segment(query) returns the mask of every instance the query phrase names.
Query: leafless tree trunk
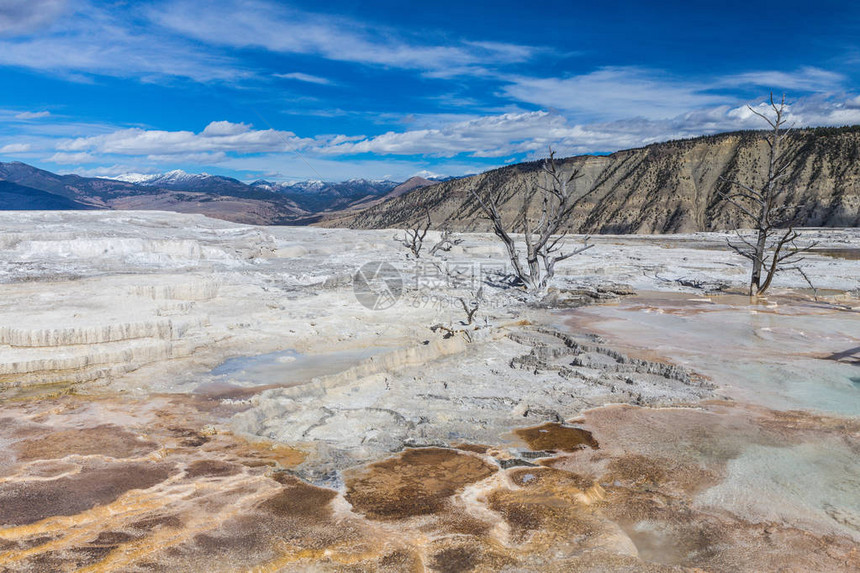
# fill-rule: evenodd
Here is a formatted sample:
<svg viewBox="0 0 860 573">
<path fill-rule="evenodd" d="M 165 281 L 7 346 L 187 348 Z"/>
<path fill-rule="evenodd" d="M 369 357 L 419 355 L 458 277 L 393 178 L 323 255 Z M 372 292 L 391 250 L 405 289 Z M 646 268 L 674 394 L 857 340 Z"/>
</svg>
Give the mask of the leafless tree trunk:
<svg viewBox="0 0 860 573">
<path fill-rule="evenodd" d="M 560 172 L 554 158 L 554 153 L 551 149 L 549 157 L 542 166 L 545 182 L 536 189 L 523 193 L 521 210 L 511 226 L 521 228 L 524 237 L 526 252 L 524 263 L 515 241 L 505 223 L 499 210 L 501 189 L 482 198 L 473 188 L 472 194 L 479 204 L 484 214 L 492 222 L 494 234 L 503 242 L 519 283 L 531 292 L 545 289 L 549 281 L 554 275 L 556 264 L 591 247 L 586 236 L 585 245 L 567 252 L 563 251 L 566 230 L 559 233 L 560 229 L 583 199 L 593 192 L 594 188 L 578 196 L 575 192 L 575 181 L 582 175 L 577 168 L 568 176 Z M 540 201 L 540 216 L 536 222 L 530 214 L 535 200 Z"/>
<path fill-rule="evenodd" d="M 771 129 L 767 139 L 769 150 L 767 175 L 760 187 L 754 187 L 735 180 L 720 178 L 731 185 L 731 192 L 720 192 L 724 198 L 755 223 L 755 242 L 748 240 L 740 232 L 736 232 L 739 242 L 727 241 L 730 248 L 752 262 L 749 290 L 750 296 L 761 296 L 767 291 L 777 273 L 786 270 L 797 270 L 806 276 L 796 264 L 804 260 L 798 256 L 814 247 L 815 242 L 802 248 L 794 244 L 799 235 L 793 228 L 793 214 L 789 212 L 791 206 L 784 203 L 784 190 L 780 180 L 786 175 L 791 163 L 788 157 L 789 150 L 785 149 L 784 140 L 790 129 L 785 130 L 785 95 L 778 104 L 771 93 L 770 101 L 773 117 L 749 107 L 750 111 L 767 122 Z"/>
<path fill-rule="evenodd" d="M 465 325 L 472 325 L 474 318 L 474 316 L 479 309 L 483 296 L 483 287 L 480 287 L 471 300 L 467 302 L 465 298 L 461 297 L 459 299 L 460 302 L 466 315 L 466 320 Z"/>
<path fill-rule="evenodd" d="M 453 236 L 449 229 L 443 229 L 440 240 L 433 246 L 429 252 L 430 256 L 435 256 L 439 252 L 448 252 L 455 246 L 463 242 L 463 240 Z"/>
<path fill-rule="evenodd" d="M 431 225 L 431 220 L 429 210 L 426 215 L 426 223 L 417 223 L 413 229 L 406 229 L 403 237 L 394 236 L 394 239 L 409 249 L 415 258 L 420 258 L 420 253 L 423 247 L 423 242 Z"/>
</svg>

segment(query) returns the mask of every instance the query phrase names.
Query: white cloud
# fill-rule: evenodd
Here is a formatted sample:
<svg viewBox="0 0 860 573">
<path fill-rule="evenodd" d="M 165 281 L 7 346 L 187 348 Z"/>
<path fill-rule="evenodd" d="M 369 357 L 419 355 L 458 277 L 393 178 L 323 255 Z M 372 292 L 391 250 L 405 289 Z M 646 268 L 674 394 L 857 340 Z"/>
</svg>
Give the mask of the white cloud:
<svg viewBox="0 0 860 573">
<path fill-rule="evenodd" d="M 447 157 L 465 154 L 478 158 L 492 158 L 518 154 L 543 153 L 550 146 L 566 154 L 614 151 L 668 140 L 741 129 L 760 129 L 766 126 L 745 106 L 730 106 L 722 105 L 691 111 L 664 119 L 629 118 L 608 122 L 574 123 L 562 115 L 545 111 L 512 113 L 477 118 L 451 123 L 438 129 L 421 129 L 387 133 L 359 140 L 341 141 L 329 140 L 314 150 L 325 155 L 349 155 L 367 153 L 381 155 L 425 155 Z M 860 100 L 853 98 L 841 100 L 813 97 L 798 101 L 788 107 L 787 120 L 798 127 L 860 124 Z"/>
<path fill-rule="evenodd" d="M 631 117 L 643 117 L 651 119 L 669 118 L 698 107 L 722 103 L 727 98 L 703 93 L 704 86 L 676 80 L 659 71 L 630 67 L 606 67 L 590 73 L 566 78 L 541 78 L 518 76 L 507 78 L 511 83 L 503 89 L 506 95 L 521 101 L 577 114 L 581 119 L 604 120 Z"/>
<path fill-rule="evenodd" d="M 789 125 L 796 127 L 829 126 L 843 126 L 860 124 L 860 98 L 856 97 L 840 100 L 819 96 L 787 103 L 787 109 L 786 118 Z M 745 126 L 764 128 L 763 121 L 750 111 L 748 107 L 744 106 L 732 110 L 728 115 Z M 761 102 L 752 107 L 762 113 L 768 113 L 770 109 L 769 102 Z"/>
<path fill-rule="evenodd" d="M 422 169 L 414 173 L 411 177 L 421 177 L 427 179 L 438 178 L 443 177 L 446 175 L 442 174 L 432 171 L 426 169 Z"/>
<path fill-rule="evenodd" d="M 66 0 L 3 0 L 0 4 L 0 36 L 7 36 L 30 33 L 53 23 L 65 10 L 67 6 Z"/>
<path fill-rule="evenodd" d="M 32 112 L 26 111 L 28 112 L 22 112 L 15 115 L 15 119 L 23 120 L 27 120 L 38 119 L 48 117 L 51 115 L 49 111 L 44 111 Z"/>
<path fill-rule="evenodd" d="M 85 35 L 81 34 L 68 37 L 43 37 L 14 42 L 0 42 L 0 64 L 50 72 L 56 72 L 73 81 L 88 81 L 87 77 L 70 72 L 81 72 L 119 77 L 172 76 L 186 77 L 203 82 L 214 80 L 230 80 L 249 75 L 236 69 L 236 64 L 228 59 L 186 51 L 181 48 L 172 48 L 153 39 L 133 39 L 127 43 L 121 39 L 99 34 Z"/>
<path fill-rule="evenodd" d="M 758 86 L 778 91 L 784 90 L 820 93 L 838 91 L 844 84 L 847 78 L 841 74 L 813 67 L 804 67 L 792 72 L 770 70 L 747 72 L 718 78 L 714 83 L 719 86 L 738 87 Z"/>
<path fill-rule="evenodd" d="M 331 60 L 422 71 L 439 77 L 484 73 L 483 66 L 492 67 L 528 61 L 548 49 L 504 43 L 456 41 L 440 36 L 436 42 L 401 29 L 383 28 L 352 19 L 297 10 L 278 2 L 259 0 L 222 0 L 206 3 L 205 8 L 197 1 L 177 0 L 144 7 L 124 2 L 99 2 L 92 0 L 0 0 L 0 65 L 21 67 L 60 75 L 69 81 L 92 81 L 92 75 L 131 77 L 144 81 L 160 81 L 167 77 L 183 77 L 202 82 L 229 81 L 263 77 L 260 70 L 244 68 L 238 54 L 226 54 L 216 48 L 258 48 L 277 53 L 312 55 Z M 282 78 L 321 85 L 334 83 L 328 78 L 302 72 L 282 73 Z M 39 29 L 38 36 L 23 33 Z"/>
<path fill-rule="evenodd" d="M 177 162 L 188 163 L 200 165 L 212 165 L 224 162 L 228 159 L 228 155 L 222 151 L 217 152 L 207 153 L 155 154 L 146 155 L 146 160 L 169 165 L 176 165 Z"/>
<path fill-rule="evenodd" d="M 322 85 L 331 85 L 333 82 L 325 78 L 300 72 L 294 72 L 292 73 L 282 73 L 274 74 L 275 77 L 286 79 L 290 79 L 307 83 L 310 83 Z"/>
<path fill-rule="evenodd" d="M 246 133 L 252 129 L 250 125 L 243 123 L 234 123 L 227 121 L 213 121 L 207 125 L 201 135 L 208 137 L 216 137 L 231 136 Z"/>
<path fill-rule="evenodd" d="M 85 152 L 73 153 L 69 153 L 57 152 L 47 159 L 47 161 L 57 164 L 76 164 L 91 163 L 96 162 L 98 158 L 91 154 Z"/>
<path fill-rule="evenodd" d="M 404 155 L 425 155 L 449 157 L 463 153 L 469 153 L 476 157 L 497 157 L 511 152 L 512 148 L 529 149 L 543 145 L 559 125 L 563 125 L 565 121 L 562 117 L 541 111 L 490 116 L 453 123 L 438 129 L 422 129 L 399 132 L 391 131 L 377 136 L 355 141 L 332 143 L 319 147 L 318 151 L 324 154 L 341 155 L 366 153 Z"/>
<path fill-rule="evenodd" d="M 159 35 L 135 25 L 128 15 L 116 6 L 95 3 L 88 0 L 73 0 L 73 9 L 68 17 L 60 19 L 41 35 L 12 37 L 0 41 L 0 64 L 56 73 L 74 81 L 88 81 L 86 74 L 99 74 L 120 77 L 137 77 L 144 80 L 166 76 L 187 77 L 198 81 L 229 80 L 251 76 L 250 72 L 244 70 L 231 58 L 217 55 L 187 40 L 169 35 Z"/>
<path fill-rule="evenodd" d="M 10 154 L 23 153 L 27 152 L 31 149 L 31 145 L 24 143 L 15 143 L 9 144 L 0 147 L 0 153 Z"/>
<path fill-rule="evenodd" d="M 203 11 L 198 3 L 179 0 L 153 7 L 148 14 L 153 20 L 168 29 L 211 44 L 235 47 L 256 47 L 280 53 L 317 55 L 332 60 L 428 71 L 447 74 L 453 70 L 474 71 L 476 66 L 526 62 L 542 49 L 512 44 L 485 42 L 458 43 L 447 41 L 434 44 L 415 38 L 407 38 L 403 31 L 372 27 L 358 21 L 326 14 L 317 14 L 291 9 L 281 4 L 257 0 L 252 1 L 223 0 L 209 3 Z"/>
<path fill-rule="evenodd" d="M 71 173 L 86 177 L 96 177 L 111 178 L 130 173 L 151 174 L 160 172 L 158 169 L 126 164 L 115 164 L 110 166 L 102 166 L 91 168 L 86 168 L 79 166 L 71 170 Z"/>
<path fill-rule="evenodd" d="M 732 88 L 762 88 L 810 93 L 831 93 L 840 91 L 846 80 L 842 74 L 807 66 L 791 72 L 769 70 L 749 72 L 712 78 L 707 81 L 678 79 L 658 70 L 633 67 L 606 67 L 589 73 L 565 78 L 545 78 L 521 76 L 507 76 L 508 85 L 503 88 L 504 95 L 520 101 L 566 112 L 581 121 L 607 121 L 637 117 L 655 120 L 673 118 L 683 113 L 729 103 L 735 99 L 717 94 L 713 90 Z"/>
<path fill-rule="evenodd" d="M 90 122 L 63 116 L 58 116 L 45 111 L 49 115 L 42 115 L 43 112 L 32 112 L 0 108 L 0 130 L 8 136 L 24 136 L 30 139 L 45 139 L 49 147 L 54 147 L 57 140 L 62 137 L 73 137 L 83 134 L 109 133 L 117 129 L 117 125 L 100 122 Z M 28 118 L 31 114 L 39 114 L 35 121 Z M 49 119 L 43 121 L 44 117 Z M 18 117 L 23 115 L 23 119 Z"/>
<path fill-rule="evenodd" d="M 56 147 L 63 151 L 88 151 L 106 154 L 163 156 L 210 152 L 257 153 L 279 151 L 288 151 L 312 141 L 299 139 L 291 132 L 284 132 L 273 130 L 251 130 L 247 124 L 237 124 L 224 121 L 217 121 L 209 124 L 202 132 L 150 130 L 135 128 L 119 130 L 111 133 L 62 141 Z"/>
<path fill-rule="evenodd" d="M 644 134 L 626 130 L 620 122 L 616 125 L 575 125 L 557 113 L 538 111 L 513 113 L 474 118 L 452 123 L 436 129 L 419 129 L 400 132 L 390 132 L 356 141 L 335 142 L 333 138 L 314 148 L 315 152 L 325 155 L 350 155 L 361 154 L 392 155 L 423 155 L 441 157 L 452 157 L 462 154 L 477 158 L 495 158 L 524 153 L 544 153 L 549 146 L 567 149 L 576 152 L 616 150 L 625 147 L 632 147 L 646 143 Z"/>
</svg>

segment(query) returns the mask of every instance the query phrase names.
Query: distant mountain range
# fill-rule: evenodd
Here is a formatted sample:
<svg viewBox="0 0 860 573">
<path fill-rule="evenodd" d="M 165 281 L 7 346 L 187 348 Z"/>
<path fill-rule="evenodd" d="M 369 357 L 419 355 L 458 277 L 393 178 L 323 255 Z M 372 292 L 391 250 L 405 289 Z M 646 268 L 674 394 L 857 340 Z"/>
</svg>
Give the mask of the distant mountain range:
<svg viewBox="0 0 860 573">
<path fill-rule="evenodd" d="M 189 213 L 199 213 L 236 222 L 254 224 L 303 224 L 318 220 L 324 212 L 347 211 L 373 205 L 401 188 L 413 189 L 433 182 L 419 177 L 413 178 L 404 183 L 358 179 L 336 183 L 309 181 L 290 183 L 259 181 L 248 184 L 229 177 L 205 174 L 190 174 L 180 170 L 159 174 L 124 174 L 111 179 L 55 174 L 20 162 L 0 163 L 0 209 L 122 209 L 165 210 Z"/>
<path fill-rule="evenodd" d="M 353 179 L 338 183 L 328 183 L 321 181 L 304 181 L 292 183 L 274 183 L 262 180 L 251 183 L 252 187 L 278 193 L 288 198 L 304 209 L 312 213 L 345 209 L 364 202 L 384 196 L 398 186 L 400 182 L 380 180 Z"/>
</svg>

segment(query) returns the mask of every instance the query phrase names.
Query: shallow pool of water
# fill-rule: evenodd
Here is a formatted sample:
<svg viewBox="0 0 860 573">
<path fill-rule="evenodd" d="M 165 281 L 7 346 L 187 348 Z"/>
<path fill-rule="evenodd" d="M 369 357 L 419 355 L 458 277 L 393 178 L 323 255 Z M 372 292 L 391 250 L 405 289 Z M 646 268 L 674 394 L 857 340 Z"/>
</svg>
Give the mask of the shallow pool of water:
<svg viewBox="0 0 860 573">
<path fill-rule="evenodd" d="M 652 359 L 668 360 L 710 378 L 720 389 L 720 393 L 737 400 L 754 403 L 777 409 L 808 409 L 848 416 L 860 416 L 860 388 L 857 383 L 860 371 L 860 312 L 851 308 L 797 301 L 751 303 L 747 297 L 737 296 L 708 298 L 674 293 L 647 293 L 624 300 L 616 306 L 596 306 L 573 311 L 568 326 L 593 331 L 636 354 Z"/>
<path fill-rule="evenodd" d="M 209 380 L 197 386 L 195 393 L 224 394 L 236 389 L 268 388 L 293 386 L 308 382 L 317 377 L 336 374 L 357 365 L 362 361 L 386 350 L 379 347 L 371 347 L 355 350 L 338 351 L 320 354 L 302 354 L 290 349 L 264 354 L 231 358 L 211 370 Z"/>
<path fill-rule="evenodd" d="M 804 526 L 813 530 L 823 524 L 829 524 L 860 539 L 860 464 L 854 451 L 844 443 L 844 438 L 780 447 L 756 445 L 749 445 L 741 455 L 729 462 L 726 479 L 718 485 L 703 492 L 696 500 L 697 505 L 728 510 L 758 522 L 783 522 Z"/>
<path fill-rule="evenodd" d="M 703 410 L 598 409 L 590 415 L 594 420 L 623 413 L 625 418 L 602 423 L 618 435 L 600 434 L 601 446 L 628 449 L 674 463 L 691 461 L 713 471 L 691 507 L 733 514 L 749 522 L 785 524 L 818 532 L 832 532 L 860 539 L 860 450 L 856 421 L 860 413 L 860 313 L 850 305 L 830 305 L 809 301 L 776 298 L 755 303 L 742 296 L 701 297 L 675 293 L 643 293 L 611 306 L 595 306 L 571 311 L 568 328 L 597 333 L 628 354 L 676 363 L 713 380 L 718 394 L 733 399 L 723 406 L 705 405 Z M 646 521 L 630 525 L 629 534 L 645 556 L 659 561 L 671 556 L 677 540 L 673 529 Z"/>
</svg>

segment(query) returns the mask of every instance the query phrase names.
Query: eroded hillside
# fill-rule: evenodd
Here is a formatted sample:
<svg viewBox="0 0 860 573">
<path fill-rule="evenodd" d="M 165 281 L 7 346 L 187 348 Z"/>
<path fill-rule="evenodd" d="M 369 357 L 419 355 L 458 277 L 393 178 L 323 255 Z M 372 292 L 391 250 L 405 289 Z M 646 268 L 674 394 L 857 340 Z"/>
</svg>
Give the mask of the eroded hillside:
<svg viewBox="0 0 860 573">
<path fill-rule="evenodd" d="M 720 196 L 728 184 L 721 179 L 735 179 L 751 185 L 761 181 L 767 149 L 762 132 L 736 132 L 687 140 L 662 143 L 605 156 L 580 156 L 562 161 L 564 170 L 582 169 L 583 177 L 577 181 L 580 191 L 597 188 L 567 222 L 570 231 L 588 233 L 669 233 L 722 230 L 750 226 L 748 222 Z M 796 131 L 787 136 L 792 165 L 785 179 L 788 200 L 797 207 L 796 215 L 803 226 L 856 226 L 860 221 L 860 126 L 845 128 L 822 128 Z M 539 161 L 502 168 L 467 178 L 449 181 L 419 189 L 358 213 L 328 219 L 322 225 L 361 228 L 405 227 L 425 218 L 428 209 L 435 227 L 449 227 L 456 230 L 488 230 L 489 226 L 471 195 L 472 189 L 482 195 L 501 189 L 504 214 L 512 219 L 521 208 L 520 191 L 536 187 L 542 180 Z"/>
</svg>

